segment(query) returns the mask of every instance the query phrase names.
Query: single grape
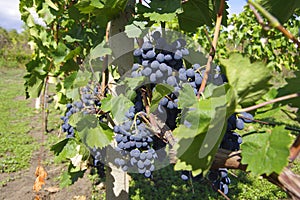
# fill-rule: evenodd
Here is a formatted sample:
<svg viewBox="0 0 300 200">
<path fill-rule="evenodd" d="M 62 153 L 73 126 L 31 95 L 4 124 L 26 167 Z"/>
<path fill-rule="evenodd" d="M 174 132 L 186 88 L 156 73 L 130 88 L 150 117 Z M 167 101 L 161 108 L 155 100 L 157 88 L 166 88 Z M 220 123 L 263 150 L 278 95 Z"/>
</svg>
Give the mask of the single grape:
<svg viewBox="0 0 300 200">
<path fill-rule="evenodd" d="M 156 73 L 156 77 L 158 78 L 162 78 L 163 77 L 163 73 L 159 70 L 157 70 Z"/>
<path fill-rule="evenodd" d="M 147 41 L 143 43 L 142 48 L 143 51 L 147 51 L 153 48 L 152 44 L 148 41 Z"/>
<path fill-rule="evenodd" d="M 156 55 L 154 51 L 155 50 L 151 50 L 147 52 L 146 55 L 147 58 L 150 59 L 154 58 Z"/>
<path fill-rule="evenodd" d="M 185 56 L 189 55 L 189 50 L 185 48 L 181 49 L 181 52 L 183 56 Z"/>
<path fill-rule="evenodd" d="M 241 118 L 244 122 L 248 123 L 251 123 L 254 119 L 253 115 L 249 113 L 245 112 L 241 112 L 243 113 L 239 113 L 243 116 Z"/>
<path fill-rule="evenodd" d="M 164 59 L 167 61 L 169 61 L 173 59 L 171 55 L 169 54 L 168 54 L 164 56 Z"/>
<path fill-rule="evenodd" d="M 161 36 L 161 33 L 159 31 L 155 31 L 152 35 L 152 37 L 154 40 L 158 40 Z"/>
<path fill-rule="evenodd" d="M 139 49 L 135 49 L 133 53 L 134 56 L 137 57 L 141 56 L 142 54 L 142 50 L 138 48 Z"/>
<path fill-rule="evenodd" d="M 171 85 L 172 86 L 176 86 L 177 85 L 177 81 L 175 77 L 173 76 L 171 76 L 167 78 L 167 84 Z"/>
<path fill-rule="evenodd" d="M 161 64 L 164 60 L 164 54 L 160 53 L 158 55 L 157 53 L 156 60 L 159 61 Z"/>
<path fill-rule="evenodd" d="M 149 178 L 151 175 L 151 171 L 150 170 L 146 170 L 144 174 L 145 176 L 145 177 Z"/>
<path fill-rule="evenodd" d="M 157 79 L 156 75 L 157 74 L 153 73 L 150 75 L 150 81 L 153 83 L 155 83 Z"/>
<path fill-rule="evenodd" d="M 152 69 L 148 67 L 147 67 L 143 69 L 141 73 L 142 73 L 142 75 L 146 76 L 150 76 L 151 72 L 152 74 Z"/>
<path fill-rule="evenodd" d="M 180 50 L 176 50 L 174 55 L 174 59 L 177 60 L 183 59 L 182 58 L 182 52 Z"/>
<path fill-rule="evenodd" d="M 169 100 L 167 99 L 169 98 L 163 97 L 160 101 L 160 105 L 165 106 L 166 106 Z"/>
<path fill-rule="evenodd" d="M 167 71 L 168 70 L 168 66 L 164 63 L 162 63 L 159 65 L 159 69 L 163 72 Z"/>
<path fill-rule="evenodd" d="M 185 181 L 187 181 L 189 178 L 187 175 L 183 174 L 181 174 L 181 179 Z"/>
<path fill-rule="evenodd" d="M 133 63 L 132 70 L 133 71 L 137 71 L 135 70 L 139 69 L 140 65 L 136 63 L 134 65 Z"/>
<path fill-rule="evenodd" d="M 243 130 L 244 128 L 244 121 L 242 119 L 238 118 L 237 120 L 236 118 L 236 128 L 239 130 Z"/>
<path fill-rule="evenodd" d="M 152 69 L 158 69 L 160 65 L 160 63 L 159 62 L 155 60 L 155 61 L 152 62 L 150 66 L 151 66 Z"/>
<path fill-rule="evenodd" d="M 195 74 L 194 70 L 190 68 L 191 69 L 186 70 L 186 74 L 188 78 L 192 78 L 196 75 Z"/>
<path fill-rule="evenodd" d="M 144 168 L 144 162 L 140 160 L 137 162 L 138 169 L 139 168 L 140 169 Z"/>
</svg>

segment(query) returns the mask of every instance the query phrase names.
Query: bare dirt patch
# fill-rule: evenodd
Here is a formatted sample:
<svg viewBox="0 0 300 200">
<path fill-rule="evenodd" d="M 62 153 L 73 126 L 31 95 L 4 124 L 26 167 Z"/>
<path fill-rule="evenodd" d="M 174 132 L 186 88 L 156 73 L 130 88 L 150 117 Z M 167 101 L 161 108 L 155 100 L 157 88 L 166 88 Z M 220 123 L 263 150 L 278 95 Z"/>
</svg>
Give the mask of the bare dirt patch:
<svg viewBox="0 0 300 200">
<path fill-rule="evenodd" d="M 87 199 L 91 199 L 92 189 L 92 182 L 88 179 L 87 174 L 82 178 L 69 187 L 63 189 L 59 188 L 59 182 L 58 178 L 62 170 L 67 168 L 64 164 L 54 164 L 53 161 L 54 155 L 47 149 L 41 146 L 41 149 L 34 152 L 31 159 L 29 169 L 18 172 L 10 173 L 0 173 L 0 200 L 30 200 L 35 199 L 36 194 L 33 189 L 33 186 L 36 178 L 35 173 L 36 167 L 41 163 L 48 163 L 43 165 L 48 174 L 45 184 L 42 189 L 38 194 L 39 198 L 43 200 L 71 200 L 78 199 L 82 200 Z M 31 120 L 31 129 L 29 133 L 38 143 L 42 143 L 43 141 L 47 141 L 47 135 L 43 135 L 41 119 L 41 114 L 39 113 L 34 116 Z M 16 97 L 16 100 L 25 98 L 23 97 Z M 53 132 L 49 134 L 58 134 Z M 34 102 L 29 105 L 34 105 Z"/>
</svg>

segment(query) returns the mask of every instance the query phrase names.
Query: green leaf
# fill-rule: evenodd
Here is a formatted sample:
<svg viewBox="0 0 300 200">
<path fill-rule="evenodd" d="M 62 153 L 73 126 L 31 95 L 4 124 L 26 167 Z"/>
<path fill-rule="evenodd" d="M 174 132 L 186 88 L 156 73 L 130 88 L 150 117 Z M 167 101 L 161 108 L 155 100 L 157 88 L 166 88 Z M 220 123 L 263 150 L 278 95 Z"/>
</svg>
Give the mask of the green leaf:
<svg viewBox="0 0 300 200">
<path fill-rule="evenodd" d="M 97 117 L 93 115 L 81 115 L 81 119 L 77 122 L 76 127 L 77 130 L 80 137 L 84 144 L 91 148 L 97 147 L 102 148 L 108 145 L 109 145 L 113 138 L 113 133 L 112 129 L 108 127 L 109 126 L 105 124 L 100 122 L 99 121 Z"/>
<path fill-rule="evenodd" d="M 163 97 L 171 93 L 172 93 L 173 89 L 173 87 L 166 84 L 157 84 L 155 87 L 152 95 L 153 95 L 151 103 L 150 112 L 154 112 L 157 108 L 160 101 Z"/>
<path fill-rule="evenodd" d="M 267 92 L 271 85 L 268 83 L 271 78 L 271 70 L 265 66 L 262 62 L 257 62 L 251 63 L 249 59 L 245 57 L 238 53 L 232 53 L 228 59 L 220 59 L 221 64 L 225 67 L 227 77 L 231 86 L 235 89 L 238 96 L 238 102 L 243 106 L 254 104 L 259 98 Z"/>
<path fill-rule="evenodd" d="M 113 117 L 113 118 L 116 122 L 120 124 L 121 123 L 126 119 L 125 115 L 126 113 L 133 104 L 129 99 L 122 94 L 121 95 L 112 97 L 111 102 L 111 113 Z"/>
<path fill-rule="evenodd" d="M 56 144 L 52 146 L 51 150 L 54 151 L 55 155 L 56 155 L 55 160 L 57 162 L 59 162 L 64 161 L 73 157 L 78 153 L 76 148 L 78 145 L 75 139 L 65 139 Z"/>
<path fill-rule="evenodd" d="M 44 85 L 44 80 L 40 79 L 39 79 L 36 77 L 31 77 L 31 80 L 29 81 L 33 81 L 34 79 L 34 83 L 32 84 L 26 84 L 28 83 L 27 80 L 25 84 L 26 88 L 26 94 L 27 98 L 32 97 L 30 98 L 35 98 L 39 97 Z"/>
<path fill-rule="evenodd" d="M 135 22 L 131 22 L 133 23 L 125 26 L 125 31 L 126 35 L 130 38 L 138 38 L 140 37 L 142 33 L 145 28 L 146 24 L 145 22 L 133 21 Z"/>
<path fill-rule="evenodd" d="M 241 147 L 242 151 L 242 159 L 241 164 L 248 164 L 247 170 L 252 172 L 253 174 L 258 175 L 264 174 L 269 175 L 273 172 L 280 173 L 283 168 L 288 164 L 289 150 L 290 146 L 292 142 L 292 139 L 287 130 L 285 130 L 284 126 L 277 126 L 268 132 L 259 134 L 252 134 L 244 137 L 243 142 Z M 259 164 L 257 163 L 259 160 Z"/>
<path fill-rule="evenodd" d="M 180 13 L 180 11 L 179 11 L 175 13 L 166 13 L 162 14 L 154 12 L 152 13 L 144 13 L 143 15 L 148 18 L 152 21 L 159 22 L 170 22 L 174 19 L 175 19 L 177 15 L 176 13 Z"/>
<path fill-rule="evenodd" d="M 106 46 L 106 42 L 105 41 L 101 41 L 103 42 L 95 47 L 96 48 L 91 49 L 90 54 L 90 58 L 89 58 L 90 60 L 94 59 L 99 58 L 106 55 L 111 55 L 112 52 L 110 48 Z"/>
<path fill-rule="evenodd" d="M 300 71 L 298 71 L 294 73 L 295 77 L 287 79 L 286 80 L 286 85 L 281 88 L 278 89 L 278 93 L 277 97 L 279 97 L 287 95 L 294 93 L 300 93 L 300 88 L 298 87 L 296 87 L 300 85 Z M 284 101 L 278 102 L 281 104 L 290 104 L 294 107 L 296 107 L 300 108 L 300 101 L 299 99 L 300 97 L 295 97 L 297 98 L 289 99 Z"/>
<path fill-rule="evenodd" d="M 51 146 L 50 150 L 54 152 L 55 155 L 59 155 L 62 151 L 70 139 L 69 138 L 65 138 L 67 139 L 62 139 L 64 140 L 60 141 L 57 143 Z"/>
<path fill-rule="evenodd" d="M 111 101 L 112 95 L 110 94 L 108 94 L 105 98 L 101 100 L 101 110 L 105 112 L 110 112 L 112 110 L 112 106 Z"/>
<path fill-rule="evenodd" d="M 69 171 L 65 171 L 61 174 L 60 179 L 60 188 L 63 188 L 68 186 L 72 184 L 71 175 L 67 172 Z"/>
<path fill-rule="evenodd" d="M 184 31 L 193 32 L 197 30 L 197 28 L 205 24 L 205 25 L 212 26 L 214 21 L 216 20 L 216 15 L 217 17 L 219 3 L 211 3 L 211 1 L 205 0 L 189 0 L 183 3 L 182 2 L 182 6 L 183 12 L 182 13 L 178 15 L 178 19 L 180 28 Z M 223 14 L 224 18 L 224 20 L 222 20 L 222 24 L 226 26 L 227 25 L 226 21 L 228 13 L 225 9 L 228 8 L 227 2 L 225 2 L 225 8 Z"/>
<path fill-rule="evenodd" d="M 56 65 L 62 62 L 63 60 L 64 62 L 65 57 L 67 54 L 69 50 L 66 45 L 62 42 L 59 42 L 56 48 L 53 52 L 52 55 L 55 65 Z"/>
<path fill-rule="evenodd" d="M 136 94 L 135 90 L 139 87 L 143 85 L 144 85 L 146 78 L 145 76 L 139 76 L 141 77 L 129 78 L 127 77 L 118 84 L 116 90 L 118 95 L 119 94 L 125 94 L 126 97 L 132 100 L 135 98 Z"/>
<path fill-rule="evenodd" d="M 169 13 L 175 13 L 181 6 L 181 1 L 179 0 L 153 0 L 149 3 L 149 7 L 143 6 L 145 5 L 139 4 L 137 5 L 138 11 L 138 13 L 144 13 L 149 12 L 147 13 L 155 12 L 160 14 Z"/>
<path fill-rule="evenodd" d="M 221 85 L 214 90 L 210 98 L 206 99 L 202 99 L 191 106 L 186 108 L 182 111 L 181 122 L 179 126 L 172 132 L 178 141 L 176 146 L 178 161 L 175 166 L 175 170 L 191 170 L 194 176 L 201 173 L 201 172 L 206 173 L 209 169 L 220 143 L 226 130 L 226 124 L 228 116 L 234 112 L 235 106 L 235 97 L 232 88 L 228 85 Z M 191 105 L 189 103 L 185 105 Z"/>
<path fill-rule="evenodd" d="M 197 101 L 197 99 L 195 95 L 194 91 L 190 85 L 191 84 L 185 83 L 182 88 L 179 92 L 178 103 L 178 107 L 181 109 L 188 107 L 191 107 L 193 104 L 194 106 Z"/>
<path fill-rule="evenodd" d="M 77 76 L 77 72 L 74 72 L 72 73 L 68 76 L 65 78 L 64 83 L 64 88 L 66 89 L 70 89 L 72 86 Z"/>
<path fill-rule="evenodd" d="M 98 8 L 103 8 L 105 6 L 101 1 L 97 0 L 91 0 L 91 4 L 90 5 L 95 7 Z"/>
<path fill-rule="evenodd" d="M 44 3 L 43 5 L 43 9 L 38 12 L 39 15 L 40 13 L 40 16 L 44 21 L 46 24 L 51 24 L 51 21 L 52 23 L 54 19 L 55 21 L 55 16 L 53 15 L 52 14 L 49 8 L 49 5 L 48 5 Z M 52 3 L 50 0 L 46 0 L 49 1 Z"/>
<path fill-rule="evenodd" d="M 73 87 L 76 88 L 82 87 L 87 85 L 87 84 L 91 77 L 91 73 L 86 70 L 84 71 L 79 70 L 81 71 L 78 71 L 77 76 L 73 84 Z"/>
<path fill-rule="evenodd" d="M 73 184 L 80 178 L 82 178 L 84 175 L 85 170 L 78 170 L 73 172 L 74 168 L 73 169 L 72 164 L 70 164 L 68 170 L 63 172 L 61 176 L 60 177 L 60 184 L 59 184 L 61 188 L 63 188 Z"/>
<path fill-rule="evenodd" d="M 288 20 L 297 8 L 300 8 L 300 1 L 296 0 L 294 1 L 276 0 L 262 0 L 261 3 L 262 1 L 261 5 L 266 9 L 282 23 L 284 23 L 288 21 Z"/>
<path fill-rule="evenodd" d="M 60 9 L 50 0 L 45 0 L 45 2 L 48 6 L 57 11 Z"/>
</svg>

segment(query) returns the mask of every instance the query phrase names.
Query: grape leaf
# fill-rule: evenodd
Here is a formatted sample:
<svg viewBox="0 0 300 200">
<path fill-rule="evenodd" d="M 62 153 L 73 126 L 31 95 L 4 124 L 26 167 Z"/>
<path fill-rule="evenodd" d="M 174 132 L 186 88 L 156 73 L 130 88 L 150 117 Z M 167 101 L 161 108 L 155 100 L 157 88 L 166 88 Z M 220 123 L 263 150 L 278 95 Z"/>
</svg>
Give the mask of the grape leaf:
<svg viewBox="0 0 300 200">
<path fill-rule="evenodd" d="M 56 144 L 51 147 L 51 151 L 54 151 L 55 156 L 56 154 L 55 161 L 58 162 L 64 161 L 73 157 L 77 154 L 76 146 L 78 145 L 75 139 L 65 139 Z"/>
<path fill-rule="evenodd" d="M 135 22 L 131 22 L 133 23 L 125 26 L 125 31 L 126 35 L 130 38 L 136 38 L 140 37 L 142 33 L 145 28 L 145 22 L 133 21 Z"/>
<path fill-rule="evenodd" d="M 61 188 L 67 187 L 67 186 L 71 185 L 77 181 L 78 179 L 83 177 L 85 170 L 81 171 L 80 169 L 78 172 L 78 170 L 74 172 L 71 172 L 72 168 L 70 165 L 68 171 L 64 171 L 60 177 L 60 184 L 59 184 Z"/>
<path fill-rule="evenodd" d="M 219 3 L 215 4 L 211 4 L 210 1 L 206 0 L 189 0 L 185 2 L 182 5 L 183 12 L 178 15 L 178 19 L 180 28 L 185 31 L 191 32 L 196 31 L 198 27 L 205 24 L 211 27 L 213 22 L 216 18 L 216 14 L 217 16 L 218 8 L 215 6 L 219 6 Z M 222 24 L 226 26 L 226 20 L 228 13 L 225 9 L 228 8 L 227 2 L 225 2 L 225 7 L 224 11 L 223 12 L 224 20 L 222 20 Z"/>
<path fill-rule="evenodd" d="M 277 126 L 268 132 L 260 134 L 252 134 L 244 137 L 243 142 L 241 147 L 242 151 L 242 159 L 241 164 L 248 164 L 247 170 L 252 172 L 253 174 L 258 175 L 264 174 L 269 175 L 273 172 L 280 173 L 283 168 L 288 164 L 289 148 L 292 142 L 292 139 L 287 130 L 285 130 L 284 126 Z"/>
<path fill-rule="evenodd" d="M 112 96 L 111 94 L 108 94 L 106 97 L 101 100 L 102 105 L 101 106 L 101 110 L 105 112 L 110 112 L 112 108 L 111 105 L 112 107 L 111 101 L 110 103 Z"/>
<path fill-rule="evenodd" d="M 90 51 L 90 55 L 89 59 L 91 60 L 93 59 L 100 58 L 106 55 L 111 55 L 112 51 L 109 47 L 105 46 L 107 45 L 105 41 L 102 41 L 102 43 L 98 45 Z"/>
<path fill-rule="evenodd" d="M 179 92 L 178 103 L 178 107 L 181 109 L 192 106 L 193 105 L 197 102 L 197 99 L 194 93 L 194 91 L 190 85 L 191 84 L 185 83 L 182 88 Z"/>
<path fill-rule="evenodd" d="M 66 89 L 70 89 L 72 87 L 73 83 L 75 80 L 77 76 L 77 72 L 74 72 L 72 73 L 68 76 L 65 78 L 64 83 L 64 88 Z"/>
<path fill-rule="evenodd" d="M 300 1 L 294 1 L 276 0 L 262 0 L 261 3 L 262 6 L 266 9 L 282 23 L 285 23 L 291 16 L 297 8 L 300 8 Z"/>
<path fill-rule="evenodd" d="M 106 124 L 99 122 L 98 118 L 96 116 L 92 115 L 83 115 L 76 125 L 76 128 L 80 137 L 84 144 L 88 145 L 87 146 L 92 148 L 97 147 L 102 148 L 106 146 L 110 143 L 113 138 L 113 133 L 112 129 L 107 126 Z"/>
<path fill-rule="evenodd" d="M 148 18 L 152 21 L 159 22 L 169 22 L 176 18 L 177 15 L 175 14 L 178 13 L 180 13 L 180 11 L 178 11 L 175 13 L 168 13 L 160 14 L 155 12 L 151 13 L 143 13 L 144 17 Z"/>
<path fill-rule="evenodd" d="M 207 172 L 213 160 L 213 158 L 218 148 L 226 129 L 226 118 L 233 113 L 235 108 L 235 95 L 233 89 L 227 84 L 218 87 L 213 91 L 211 97 L 206 99 L 202 99 L 198 101 L 192 106 L 186 108 L 182 113 L 181 125 L 173 131 L 174 136 L 179 140 L 176 146 L 178 161 L 175 166 L 175 170 L 191 170 L 194 175 Z"/>
<path fill-rule="evenodd" d="M 295 77 L 288 79 L 286 79 L 287 84 L 281 88 L 278 89 L 278 93 L 277 97 L 279 97 L 294 93 L 300 93 L 300 88 L 298 87 L 296 87 L 300 85 L 300 71 L 298 71 L 294 73 Z M 282 104 L 290 104 L 294 107 L 296 107 L 300 108 L 300 102 L 299 97 L 295 97 L 297 98 L 290 99 L 283 101 L 279 102 Z"/>
<path fill-rule="evenodd" d="M 169 13 L 174 13 L 178 9 L 181 7 L 181 1 L 179 0 L 153 0 L 149 3 L 149 7 L 147 6 L 142 5 L 141 3 L 137 4 L 138 12 L 139 13 L 150 13 L 155 12 L 160 14 Z"/>
<path fill-rule="evenodd" d="M 111 113 L 116 123 L 121 123 L 126 119 L 125 115 L 126 113 L 133 104 L 129 99 L 122 94 L 121 95 L 112 97 L 111 101 Z"/>
<path fill-rule="evenodd" d="M 128 98 L 132 100 L 135 98 L 136 94 L 135 90 L 139 87 L 143 85 L 144 85 L 146 78 L 145 76 L 141 76 L 139 77 L 131 78 L 127 77 L 118 84 L 116 88 L 117 94 L 123 94 Z"/>
<path fill-rule="evenodd" d="M 238 53 L 234 53 L 230 55 L 228 59 L 220 59 L 221 64 L 225 67 L 227 77 L 231 86 L 236 89 L 236 92 L 238 96 L 238 102 L 243 106 L 254 104 L 260 97 L 266 93 L 271 85 L 268 83 L 271 78 L 271 73 L 270 69 L 265 66 L 262 62 L 257 62 L 251 63 L 249 59 L 245 57 Z"/>
<path fill-rule="evenodd" d="M 82 87 L 87 85 L 89 80 L 90 80 L 91 76 L 91 73 L 87 71 L 88 70 L 82 71 L 81 70 L 77 72 L 77 75 L 75 80 L 73 84 L 73 88 L 77 88 Z"/>
<path fill-rule="evenodd" d="M 155 87 L 153 94 L 152 100 L 151 103 L 150 111 L 153 112 L 156 110 L 161 99 L 165 96 L 169 94 L 173 91 L 173 87 L 166 84 L 157 84 Z"/>
</svg>

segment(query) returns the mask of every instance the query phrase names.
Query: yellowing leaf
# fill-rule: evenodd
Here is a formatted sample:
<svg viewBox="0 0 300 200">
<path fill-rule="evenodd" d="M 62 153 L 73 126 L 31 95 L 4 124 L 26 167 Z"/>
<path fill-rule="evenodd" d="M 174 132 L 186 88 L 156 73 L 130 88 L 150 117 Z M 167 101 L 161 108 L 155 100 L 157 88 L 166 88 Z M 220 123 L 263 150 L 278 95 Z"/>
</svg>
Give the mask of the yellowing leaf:
<svg viewBox="0 0 300 200">
<path fill-rule="evenodd" d="M 35 175 L 37 177 L 34 184 L 33 189 L 34 191 L 39 192 L 41 190 L 42 186 L 43 185 L 45 184 L 45 180 L 47 177 L 47 173 L 43 167 L 41 166 L 39 166 L 36 168 Z"/>
</svg>

